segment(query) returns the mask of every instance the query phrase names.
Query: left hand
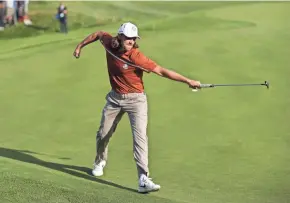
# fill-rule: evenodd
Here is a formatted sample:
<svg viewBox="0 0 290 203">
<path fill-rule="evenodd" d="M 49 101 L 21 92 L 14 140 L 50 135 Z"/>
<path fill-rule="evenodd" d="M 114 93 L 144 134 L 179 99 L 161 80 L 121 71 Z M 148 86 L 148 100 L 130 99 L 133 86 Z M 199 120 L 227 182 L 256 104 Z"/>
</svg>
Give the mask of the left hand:
<svg viewBox="0 0 290 203">
<path fill-rule="evenodd" d="M 195 89 L 200 89 L 201 88 L 200 85 L 201 84 L 200 81 L 190 80 L 188 82 L 189 87 Z"/>
<path fill-rule="evenodd" d="M 81 50 L 82 49 L 78 46 L 75 50 L 73 54 L 75 57 L 75 58 L 79 58 L 80 56 Z"/>
</svg>

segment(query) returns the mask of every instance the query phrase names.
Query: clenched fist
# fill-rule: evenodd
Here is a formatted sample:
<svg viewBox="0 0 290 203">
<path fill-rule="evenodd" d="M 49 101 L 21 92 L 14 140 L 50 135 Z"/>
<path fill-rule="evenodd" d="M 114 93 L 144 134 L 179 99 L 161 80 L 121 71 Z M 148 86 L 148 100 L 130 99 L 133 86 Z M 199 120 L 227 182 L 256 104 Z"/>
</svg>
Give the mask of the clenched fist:
<svg viewBox="0 0 290 203">
<path fill-rule="evenodd" d="M 80 47 L 77 47 L 74 52 L 73 55 L 77 58 L 79 58 L 80 57 L 81 49 Z"/>
<path fill-rule="evenodd" d="M 200 83 L 201 85 L 200 81 L 190 80 L 188 82 L 189 87 L 195 89 L 200 89 Z"/>
</svg>

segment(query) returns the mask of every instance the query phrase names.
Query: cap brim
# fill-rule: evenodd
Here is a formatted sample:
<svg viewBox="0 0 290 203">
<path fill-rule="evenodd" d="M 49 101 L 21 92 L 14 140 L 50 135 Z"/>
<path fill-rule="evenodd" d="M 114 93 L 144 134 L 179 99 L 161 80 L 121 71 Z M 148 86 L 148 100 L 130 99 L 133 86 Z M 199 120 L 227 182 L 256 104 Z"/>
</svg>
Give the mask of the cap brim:
<svg viewBox="0 0 290 203">
<path fill-rule="evenodd" d="M 118 32 L 118 34 L 122 34 L 126 36 L 127 37 L 131 38 L 135 37 L 139 39 L 141 39 L 141 37 L 139 36 L 128 36 L 122 32 Z"/>
<path fill-rule="evenodd" d="M 141 39 L 141 37 L 137 35 L 138 36 L 133 36 L 129 38 L 131 38 L 135 37 L 139 39 Z M 126 35 L 125 34 L 125 36 L 126 36 Z M 128 37 L 128 36 L 127 35 L 127 37 Z"/>
<path fill-rule="evenodd" d="M 125 35 L 127 37 L 131 38 L 135 37 L 139 39 L 141 39 L 141 37 L 139 36 L 134 36 L 130 37 Z"/>
</svg>

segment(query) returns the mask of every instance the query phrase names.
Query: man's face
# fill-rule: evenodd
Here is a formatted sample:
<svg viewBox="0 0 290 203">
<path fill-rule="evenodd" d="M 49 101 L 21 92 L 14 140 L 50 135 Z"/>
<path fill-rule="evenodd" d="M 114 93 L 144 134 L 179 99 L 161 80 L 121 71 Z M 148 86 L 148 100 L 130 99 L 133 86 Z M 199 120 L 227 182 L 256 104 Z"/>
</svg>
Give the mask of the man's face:
<svg viewBox="0 0 290 203">
<path fill-rule="evenodd" d="M 133 47 L 136 41 L 136 37 L 131 38 L 124 36 L 126 35 L 121 35 L 120 38 L 122 46 L 123 47 L 125 51 L 130 51 Z"/>
</svg>

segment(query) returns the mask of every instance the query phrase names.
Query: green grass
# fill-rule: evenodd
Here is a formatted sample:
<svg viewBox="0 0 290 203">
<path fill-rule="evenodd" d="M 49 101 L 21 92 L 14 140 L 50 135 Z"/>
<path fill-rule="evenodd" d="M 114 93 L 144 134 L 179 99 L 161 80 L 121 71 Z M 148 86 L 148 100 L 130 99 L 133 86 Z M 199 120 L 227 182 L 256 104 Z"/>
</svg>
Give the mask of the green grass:
<svg viewBox="0 0 290 203">
<path fill-rule="evenodd" d="M 39 3 L 32 2 L 30 12 L 39 15 L 37 25 L 44 25 L 50 28 L 37 33 L 20 26 L 1 32 L 0 67 L 0 132 L 1 136 L 0 159 L 0 202 L 104 202 L 153 202 L 232 203 L 288 203 L 290 199 L 290 129 L 289 125 L 290 113 L 289 74 L 290 48 L 290 3 L 284 2 L 69 2 L 68 6 L 72 21 L 69 35 L 63 35 L 55 32 L 56 22 L 51 21 L 49 11 L 54 15 L 55 3 Z M 132 137 L 128 118 L 124 116 L 110 143 L 108 164 L 104 177 L 96 178 L 89 175 L 95 155 L 95 134 L 99 124 L 106 94 L 110 89 L 106 69 L 105 52 L 98 42 L 83 49 L 81 58 L 77 60 L 71 56 L 77 43 L 90 33 L 101 29 L 115 34 L 121 21 L 131 20 L 139 25 L 142 38 L 139 42 L 142 51 L 163 66 L 205 83 L 254 83 L 269 80 L 271 84 L 270 90 L 262 87 L 224 87 L 204 90 L 194 93 L 185 85 L 150 74 L 144 76 L 149 103 L 149 124 L 148 128 L 151 174 L 155 182 L 160 183 L 162 188 L 159 192 L 146 195 L 136 194 L 137 174 L 132 152 Z"/>
</svg>

